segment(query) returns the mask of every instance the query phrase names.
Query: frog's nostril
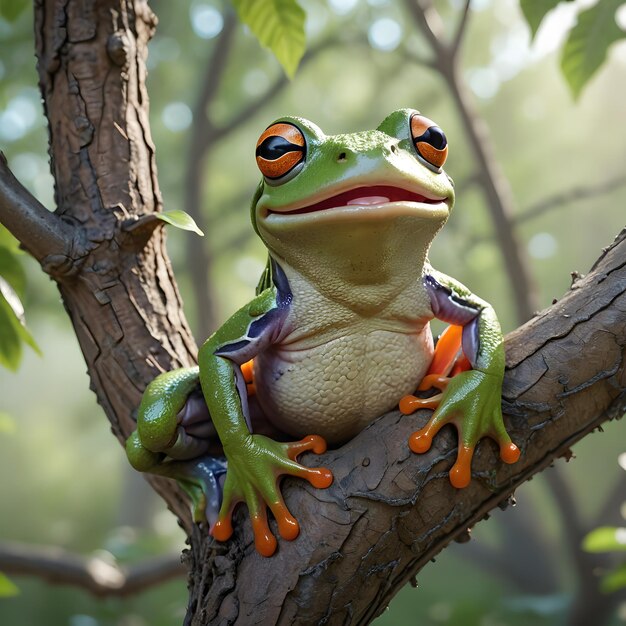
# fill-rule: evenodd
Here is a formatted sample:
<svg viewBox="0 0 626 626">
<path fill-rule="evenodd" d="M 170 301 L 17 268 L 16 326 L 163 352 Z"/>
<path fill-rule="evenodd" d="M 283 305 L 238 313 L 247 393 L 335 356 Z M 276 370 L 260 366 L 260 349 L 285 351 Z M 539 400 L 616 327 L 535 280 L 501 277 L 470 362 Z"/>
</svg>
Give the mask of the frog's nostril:
<svg viewBox="0 0 626 626">
<path fill-rule="evenodd" d="M 347 156 L 345 152 L 341 152 L 343 153 L 340 153 L 337 159 L 337 162 L 344 162 L 347 160 Z"/>
<path fill-rule="evenodd" d="M 396 153 L 398 152 L 398 149 L 396 145 L 394 144 L 392 144 L 391 147 L 391 152 L 395 154 Z"/>
</svg>

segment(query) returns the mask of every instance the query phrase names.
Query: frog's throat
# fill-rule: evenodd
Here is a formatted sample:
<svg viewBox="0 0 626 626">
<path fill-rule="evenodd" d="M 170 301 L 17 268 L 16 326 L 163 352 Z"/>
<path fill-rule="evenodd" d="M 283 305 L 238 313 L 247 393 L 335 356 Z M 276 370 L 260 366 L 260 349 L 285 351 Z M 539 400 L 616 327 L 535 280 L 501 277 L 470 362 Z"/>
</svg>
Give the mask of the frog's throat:
<svg viewBox="0 0 626 626">
<path fill-rule="evenodd" d="M 352 304 L 359 302 L 367 307 L 380 305 L 391 300 L 420 277 L 432 240 L 445 223 L 448 213 L 446 205 L 436 212 L 431 205 L 427 211 L 405 210 L 389 204 L 383 217 L 375 207 L 349 219 L 342 215 L 339 219 L 306 219 L 306 226 L 296 224 L 302 218 L 310 218 L 311 214 L 280 217 L 280 221 L 266 220 L 259 223 L 260 234 L 272 254 L 281 264 L 285 263 L 322 293 L 334 300 Z"/>
</svg>

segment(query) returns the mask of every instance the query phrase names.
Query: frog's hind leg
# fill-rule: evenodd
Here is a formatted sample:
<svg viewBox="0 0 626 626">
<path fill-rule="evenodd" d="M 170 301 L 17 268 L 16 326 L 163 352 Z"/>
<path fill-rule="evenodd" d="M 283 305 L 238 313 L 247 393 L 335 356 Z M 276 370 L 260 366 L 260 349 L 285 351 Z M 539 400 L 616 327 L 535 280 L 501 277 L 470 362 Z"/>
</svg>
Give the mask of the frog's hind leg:
<svg viewBox="0 0 626 626">
<path fill-rule="evenodd" d="M 471 365 L 462 351 L 462 340 L 463 326 L 449 325 L 444 331 L 437 342 L 432 362 L 427 373 L 418 386 L 417 391 L 426 391 L 434 387 L 442 392 L 445 390 L 451 378 L 459 373 L 471 369 Z M 399 409 L 403 414 L 409 415 L 421 408 L 436 409 L 441 401 L 443 393 L 427 398 L 420 398 L 413 395 L 404 396 L 399 403 Z"/>
<path fill-rule="evenodd" d="M 160 375 L 149 384 L 144 393 L 137 415 L 137 429 L 126 441 L 126 452 L 132 466 L 140 471 L 175 479 L 188 494 L 193 502 L 195 521 L 207 519 L 211 525 L 216 521 L 222 498 L 222 486 L 226 468 L 226 462 L 221 451 L 221 446 L 199 388 L 198 367 L 174 370 Z"/>
</svg>

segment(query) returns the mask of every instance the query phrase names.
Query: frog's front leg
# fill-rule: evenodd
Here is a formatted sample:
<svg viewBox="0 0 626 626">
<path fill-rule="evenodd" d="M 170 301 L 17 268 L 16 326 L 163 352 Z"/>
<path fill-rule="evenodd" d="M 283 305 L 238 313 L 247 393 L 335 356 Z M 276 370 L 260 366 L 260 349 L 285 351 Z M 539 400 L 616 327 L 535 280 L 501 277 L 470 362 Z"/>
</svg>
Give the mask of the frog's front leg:
<svg viewBox="0 0 626 626">
<path fill-rule="evenodd" d="M 289 298 L 274 286 L 260 293 L 249 305 L 239 311 L 203 345 L 199 353 L 200 379 L 206 402 L 218 432 L 228 463 L 222 505 L 218 519 L 211 532 L 219 540 L 227 540 L 232 534 L 231 515 L 238 502 L 247 504 L 253 527 L 256 548 L 263 556 L 271 556 L 276 548 L 276 540 L 270 530 L 267 519 L 267 506 L 271 510 L 277 522 L 280 535 L 285 539 L 293 540 L 299 533 L 299 524 L 285 506 L 278 484 L 280 476 L 287 474 L 303 478 L 319 489 L 327 487 L 332 483 L 332 475 L 328 469 L 306 467 L 296 462 L 297 455 L 309 449 L 319 454 L 325 451 L 326 443 L 320 436 L 312 435 L 299 442 L 287 443 L 277 442 L 265 436 L 251 433 L 246 418 L 248 413 L 246 386 L 240 367 L 279 338 L 288 310 Z"/>
<path fill-rule="evenodd" d="M 126 452 L 132 466 L 137 470 L 177 480 L 190 497 L 194 508 L 194 520 L 199 521 L 208 520 L 211 525 L 215 523 L 221 503 L 223 477 L 226 471 L 226 462 L 219 448 L 216 433 L 202 397 L 198 395 L 199 387 L 199 372 L 197 367 L 179 369 L 159 375 L 146 387 L 137 415 L 137 429 L 126 441 Z"/>
<path fill-rule="evenodd" d="M 462 350 L 472 369 L 462 372 L 452 378 L 429 381 L 442 390 L 441 397 L 430 400 L 435 411 L 426 426 L 412 434 L 409 440 L 409 447 L 416 453 L 426 452 L 431 446 L 433 438 L 443 425 L 453 423 L 459 432 L 459 446 L 457 459 L 450 473 L 450 480 L 455 487 L 460 488 L 467 486 L 471 478 L 471 462 L 476 444 L 481 438 L 488 436 L 494 439 L 500 447 L 500 458 L 507 463 L 515 463 L 521 453 L 505 430 L 501 409 L 501 392 L 505 360 L 502 336 L 499 323 L 492 307 L 477 297 L 455 280 L 428 267 L 423 282 L 429 294 L 434 317 L 462 328 Z"/>
</svg>

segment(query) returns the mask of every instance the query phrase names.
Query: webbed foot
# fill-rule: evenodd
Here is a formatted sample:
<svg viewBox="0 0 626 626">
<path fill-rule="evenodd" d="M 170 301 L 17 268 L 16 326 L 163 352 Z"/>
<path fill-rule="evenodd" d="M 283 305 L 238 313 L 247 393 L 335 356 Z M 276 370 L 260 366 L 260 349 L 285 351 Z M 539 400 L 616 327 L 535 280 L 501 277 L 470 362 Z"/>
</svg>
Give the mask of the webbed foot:
<svg viewBox="0 0 626 626">
<path fill-rule="evenodd" d="M 276 442 L 261 435 L 248 435 L 235 450 L 228 450 L 229 465 L 224 486 L 224 495 L 222 507 L 217 521 L 212 529 L 211 534 L 220 541 L 226 541 L 232 534 L 232 514 L 238 502 L 245 502 L 248 507 L 255 539 L 255 547 L 260 554 L 267 557 L 271 556 L 276 550 L 277 542 L 269 527 L 267 517 L 267 507 L 269 507 L 276 520 L 280 536 L 287 540 L 294 540 L 299 534 L 299 524 L 286 507 L 278 483 L 280 475 L 291 475 L 306 479 L 316 488 L 327 488 L 332 483 L 333 477 L 329 469 L 321 468 L 308 468 L 296 462 L 297 455 L 309 450 L 321 455 L 326 449 L 326 443 L 320 436 L 310 435 L 299 442 L 285 443 Z"/>
<path fill-rule="evenodd" d="M 449 474 L 451 483 L 457 488 L 467 487 L 471 479 L 471 463 L 475 447 L 479 440 L 487 436 L 495 440 L 500 447 L 500 458 L 507 464 L 515 463 L 519 459 L 520 453 L 519 448 L 513 443 L 504 426 L 501 410 L 501 382 L 498 377 L 476 370 L 469 370 L 447 380 L 445 391 L 438 398 L 438 406 L 426 426 L 412 434 L 409 439 L 409 446 L 414 453 L 424 453 L 430 449 L 433 438 L 444 425 L 451 423 L 458 429 L 459 445 L 457 459 Z"/>
<path fill-rule="evenodd" d="M 412 434 L 409 439 L 409 448 L 416 453 L 424 453 L 430 449 L 433 438 L 446 423 L 454 424 L 458 431 L 459 443 L 457 459 L 449 474 L 452 485 L 458 488 L 466 487 L 471 479 L 471 463 L 475 447 L 479 440 L 488 435 L 499 444 L 501 459 L 507 464 L 516 463 L 521 453 L 509 436 L 504 426 L 501 410 L 501 377 L 473 369 L 461 349 L 463 327 L 451 325 L 447 327 L 437 342 L 434 357 L 428 372 L 418 387 L 418 391 L 425 391 L 434 387 L 442 392 L 428 398 L 421 398 L 411 395 L 403 396 L 398 407 L 403 414 L 408 415 L 422 408 L 435 409 L 427 425 Z"/>
</svg>

